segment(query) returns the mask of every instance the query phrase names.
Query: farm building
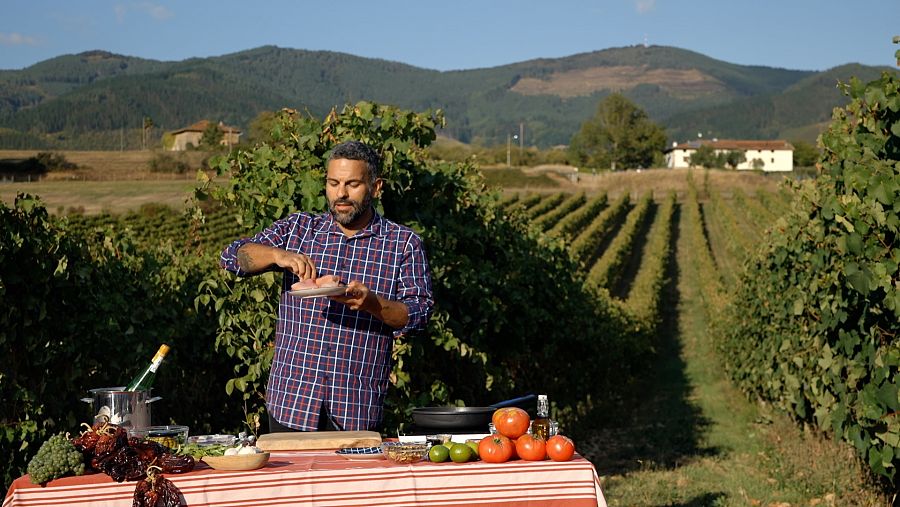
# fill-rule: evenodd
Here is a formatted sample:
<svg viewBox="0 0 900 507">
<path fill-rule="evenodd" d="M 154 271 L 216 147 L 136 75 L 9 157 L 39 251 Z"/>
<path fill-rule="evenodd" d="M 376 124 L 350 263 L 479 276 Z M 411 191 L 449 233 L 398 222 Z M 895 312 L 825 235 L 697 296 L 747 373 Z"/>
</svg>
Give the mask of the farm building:
<svg viewBox="0 0 900 507">
<path fill-rule="evenodd" d="M 673 143 L 672 147 L 665 150 L 666 164 L 668 168 L 685 168 L 690 167 L 689 158 L 700 146 L 711 146 L 717 154 L 733 151 L 739 151 L 744 153 L 745 161 L 737 165 L 736 170 L 746 170 L 759 169 L 765 172 L 785 172 L 793 170 L 793 147 L 789 142 L 782 140 L 699 140 L 682 143 Z"/>
<path fill-rule="evenodd" d="M 173 138 L 173 142 L 170 148 L 171 151 L 183 151 L 187 150 L 189 146 L 199 147 L 204 132 L 209 126 L 211 122 L 207 120 L 201 120 L 190 126 L 170 133 Z M 222 122 L 218 122 L 218 129 L 223 134 L 219 144 L 226 146 L 232 146 L 238 144 L 241 132 L 238 128 L 224 125 Z"/>
</svg>

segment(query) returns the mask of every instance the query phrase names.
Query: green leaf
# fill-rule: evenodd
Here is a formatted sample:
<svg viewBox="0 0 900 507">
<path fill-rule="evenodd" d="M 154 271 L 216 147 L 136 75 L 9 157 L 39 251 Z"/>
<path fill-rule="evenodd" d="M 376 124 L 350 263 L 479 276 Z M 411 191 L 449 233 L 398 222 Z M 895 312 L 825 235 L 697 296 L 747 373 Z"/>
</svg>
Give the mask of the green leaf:
<svg viewBox="0 0 900 507">
<path fill-rule="evenodd" d="M 889 409 L 889 410 L 894 411 L 900 410 L 900 400 L 898 400 L 898 386 L 895 384 L 886 382 L 877 390 L 877 399 Z"/>
<path fill-rule="evenodd" d="M 893 135 L 899 138 L 900 138 L 900 121 L 895 121 L 891 126 L 890 130 Z"/>
<path fill-rule="evenodd" d="M 794 300 L 792 311 L 792 315 L 802 315 L 804 311 L 805 303 L 805 298 L 801 297 Z"/>
<path fill-rule="evenodd" d="M 900 447 L 900 434 L 896 430 L 892 431 L 888 431 L 880 433 L 876 432 L 875 435 L 884 442 L 890 446 L 895 448 Z"/>
<path fill-rule="evenodd" d="M 846 242 L 847 250 L 854 255 L 858 255 L 862 253 L 863 244 L 863 240 L 861 235 L 855 232 L 844 236 Z"/>
</svg>

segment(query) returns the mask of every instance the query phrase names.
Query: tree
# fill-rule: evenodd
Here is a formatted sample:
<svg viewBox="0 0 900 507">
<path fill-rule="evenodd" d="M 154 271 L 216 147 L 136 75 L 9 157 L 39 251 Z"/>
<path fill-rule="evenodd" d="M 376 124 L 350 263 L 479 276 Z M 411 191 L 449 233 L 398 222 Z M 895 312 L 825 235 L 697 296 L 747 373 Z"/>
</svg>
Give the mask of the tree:
<svg viewBox="0 0 900 507">
<path fill-rule="evenodd" d="M 723 161 L 725 166 L 732 169 L 736 169 L 738 165 L 746 161 L 746 155 L 744 151 L 738 150 L 731 150 L 722 155 Z"/>
<path fill-rule="evenodd" d="M 736 169 L 738 165 L 746 161 L 746 153 L 740 150 L 730 150 L 726 152 L 718 152 L 710 145 L 702 144 L 694 153 L 688 157 L 688 163 L 692 166 L 698 166 L 706 168 L 726 168 Z"/>
<path fill-rule="evenodd" d="M 273 132 L 278 124 L 278 118 L 276 113 L 272 111 L 262 111 L 249 123 L 248 142 L 251 143 L 265 141 L 270 139 L 271 132 Z"/>
<path fill-rule="evenodd" d="M 649 119 L 646 113 L 621 94 L 615 93 L 601 101 L 594 117 L 585 121 L 570 143 L 570 150 L 573 161 L 582 166 L 595 167 L 609 167 L 613 170 L 650 167 L 659 159 L 666 142 L 666 137 L 663 129 Z"/>
<path fill-rule="evenodd" d="M 793 155 L 794 165 L 798 167 L 813 167 L 819 158 L 820 154 L 819 150 L 813 145 L 803 141 L 798 140 L 792 142 L 794 149 Z"/>
<path fill-rule="evenodd" d="M 701 145 L 693 154 L 688 157 L 688 163 L 692 166 L 698 166 L 706 168 L 712 168 L 721 166 L 714 148 L 708 145 Z"/>
<path fill-rule="evenodd" d="M 154 123 L 151 117 L 145 116 L 143 119 L 142 136 L 141 145 L 142 149 L 146 149 L 147 142 L 154 126 Z"/>
<path fill-rule="evenodd" d="M 216 123 L 209 122 L 202 134 L 200 142 L 200 146 L 207 149 L 214 149 L 218 147 L 224 136 L 224 132 L 219 127 Z"/>
</svg>

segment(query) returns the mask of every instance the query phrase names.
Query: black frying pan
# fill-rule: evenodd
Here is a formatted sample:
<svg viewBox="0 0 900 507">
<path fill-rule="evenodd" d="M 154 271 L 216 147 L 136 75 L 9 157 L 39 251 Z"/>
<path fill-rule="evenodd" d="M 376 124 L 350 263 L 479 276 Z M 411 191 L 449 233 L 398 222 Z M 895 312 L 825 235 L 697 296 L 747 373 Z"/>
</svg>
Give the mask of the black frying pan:
<svg viewBox="0 0 900 507">
<path fill-rule="evenodd" d="M 412 412 L 415 425 L 419 428 L 441 430 L 466 429 L 483 427 L 486 432 L 495 410 L 499 408 L 517 406 L 522 408 L 531 407 L 535 403 L 536 395 L 530 394 L 525 396 L 504 401 L 485 407 L 424 407 L 414 408 Z"/>
</svg>

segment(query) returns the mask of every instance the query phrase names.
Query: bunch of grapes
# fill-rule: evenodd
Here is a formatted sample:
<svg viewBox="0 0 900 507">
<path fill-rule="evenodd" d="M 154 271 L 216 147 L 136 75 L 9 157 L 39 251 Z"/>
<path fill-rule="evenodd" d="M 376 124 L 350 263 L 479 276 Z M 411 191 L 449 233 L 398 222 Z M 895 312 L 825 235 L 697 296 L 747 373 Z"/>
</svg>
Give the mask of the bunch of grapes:
<svg viewBox="0 0 900 507">
<path fill-rule="evenodd" d="M 63 432 L 52 436 L 42 444 L 37 453 L 28 464 L 27 469 L 31 482 L 35 484 L 42 484 L 54 479 L 70 474 L 81 475 L 86 471 L 82 453 L 78 451 Z"/>
</svg>

